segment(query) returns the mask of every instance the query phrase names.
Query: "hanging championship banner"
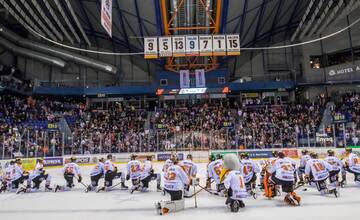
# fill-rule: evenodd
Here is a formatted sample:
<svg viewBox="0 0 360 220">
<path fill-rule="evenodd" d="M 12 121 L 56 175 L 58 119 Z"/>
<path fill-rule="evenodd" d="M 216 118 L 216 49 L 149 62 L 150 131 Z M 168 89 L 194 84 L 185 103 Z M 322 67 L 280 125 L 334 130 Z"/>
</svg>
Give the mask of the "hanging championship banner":
<svg viewBox="0 0 360 220">
<path fill-rule="evenodd" d="M 199 69 L 195 70 L 196 86 L 198 88 L 205 88 L 206 86 L 205 72 L 204 69 Z"/>
<path fill-rule="evenodd" d="M 185 56 L 186 52 L 186 47 L 185 36 L 174 36 L 172 37 L 173 53 L 173 57 L 180 57 Z"/>
<path fill-rule="evenodd" d="M 186 56 L 198 56 L 199 54 L 199 37 L 197 36 L 186 36 Z"/>
<path fill-rule="evenodd" d="M 144 38 L 144 55 L 145 59 L 154 59 L 158 58 L 158 45 L 157 38 Z"/>
<path fill-rule="evenodd" d="M 172 38 L 170 37 L 160 37 L 159 40 L 159 56 L 162 57 L 171 57 L 172 55 Z"/>
<path fill-rule="evenodd" d="M 110 37 L 112 37 L 112 0 L 102 0 L 101 9 L 101 23 L 105 30 L 106 30 Z"/>
<path fill-rule="evenodd" d="M 224 35 L 214 35 L 213 38 L 213 55 L 216 56 L 226 56 L 226 36 Z"/>
<path fill-rule="evenodd" d="M 204 36 L 199 36 L 199 44 L 200 56 L 212 56 L 213 47 L 212 40 L 212 36 L 210 35 L 206 35 Z"/>
<path fill-rule="evenodd" d="M 189 70 L 180 70 L 180 88 L 190 88 L 190 74 Z"/>
<path fill-rule="evenodd" d="M 240 36 L 238 35 L 228 35 L 226 36 L 227 42 L 227 55 L 230 56 L 239 56 L 240 54 Z"/>
</svg>

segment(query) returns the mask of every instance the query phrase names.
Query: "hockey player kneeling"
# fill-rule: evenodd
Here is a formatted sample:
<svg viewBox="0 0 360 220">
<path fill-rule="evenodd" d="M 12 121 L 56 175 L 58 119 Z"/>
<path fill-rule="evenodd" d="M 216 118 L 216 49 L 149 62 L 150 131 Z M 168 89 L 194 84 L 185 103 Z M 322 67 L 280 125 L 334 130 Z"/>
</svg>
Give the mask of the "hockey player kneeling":
<svg viewBox="0 0 360 220">
<path fill-rule="evenodd" d="M 13 168 L 12 183 L 12 189 L 9 191 L 17 191 L 17 193 L 23 192 L 25 190 L 21 187 L 21 183 L 22 185 L 26 179 L 27 182 L 29 182 L 29 174 L 28 172 L 23 170 L 22 161 L 19 157 L 15 160 L 15 164 Z M 26 184 L 29 185 L 29 183 Z"/>
<path fill-rule="evenodd" d="M 72 189 L 75 185 L 74 184 L 74 177 L 77 177 L 77 181 L 80 183 L 82 181 L 82 177 L 81 175 L 79 166 L 76 163 L 76 156 L 75 158 L 74 156 L 70 158 L 70 163 L 65 164 L 65 165 L 62 171 L 63 174 L 66 182 L 66 185 L 61 186 L 59 185 L 55 185 L 54 190 L 54 192 L 61 191 L 68 191 Z"/>
<path fill-rule="evenodd" d="M 352 153 L 352 149 L 351 148 L 347 148 L 346 151 L 346 156 L 347 158 L 345 160 L 345 170 L 353 174 L 354 174 L 354 178 L 355 182 L 359 187 L 360 185 L 360 159 L 357 154 Z"/>
<path fill-rule="evenodd" d="M 183 169 L 179 166 L 176 158 L 173 158 L 173 165 L 168 168 L 166 174 L 164 182 L 164 188 L 166 192 L 170 195 L 172 201 L 160 201 L 155 204 L 157 213 L 161 215 L 173 212 L 177 212 L 183 210 L 184 210 L 184 206 L 183 191 L 185 185 L 189 185 L 189 179 Z"/>
<path fill-rule="evenodd" d="M 128 162 L 127 167 L 127 174 L 126 178 L 127 180 L 131 179 L 132 183 L 132 187 L 130 191 L 131 194 L 137 190 L 144 191 L 147 189 L 148 184 L 151 179 L 145 177 L 143 173 L 142 165 L 140 161 L 136 159 L 137 157 L 137 155 L 133 155 L 135 154 L 131 155 L 131 161 Z M 144 187 L 145 185 L 145 189 Z"/>
<path fill-rule="evenodd" d="M 301 198 L 294 192 L 295 174 L 295 169 L 291 160 L 285 157 L 285 155 L 282 151 L 278 153 L 278 158 L 269 170 L 269 171 L 271 175 L 270 180 L 270 185 L 267 187 L 272 191 L 276 190 L 275 189 L 275 185 L 281 185 L 282 189 L 282 191 L 287 193 L 287 194 L 284 199 L 285 202 L 290 205 L 300 205 Z"/>
<path fill-rule="evenodd" d="M 128 189 L 128 188 L 125 184 L 125 174 L 121 172 L 118 172 L 118 171 L 117 167 L 113 164 L 112 159 L 113 158 L 111 154 L 109 154 L 108 156 L 107 154 L 107 159 L 104 164 L 104 176 L 105 180 L 104 182 L 104 186 L 98 189 L 97 192 L 104 191 L 110 191 L 114 188 L 113 184 L 113 180 L 120 177 L 121 179 L 121 188 L 124 189 Z"/>
<path fill-rule="evenodd" d="M 187 198 L 191 197 L 190 189 L 190 185 L 197 184 L 195 184 L 196 180 L 197 170 L 197 166 L 193 161 L 192 162 L 193 158 L 191 154 L 187 154 L 187 159 L 180 162 L 179 161 L 179 166 L 183 169 L 189 178 L 190 182 L 188 186 L 187 184 L 184 188 L 184 197 Z"/>
<path fill-rule="evenodd" d="M 35 168 L 32 174 L 30 174 L 29 180 L 27 184 L 29 185 L 25 186 L 23 185 L 18 191 L 18 193 L 22 192 L 26 193 L 31 192 L 35 192 L 39 191 L 40 187 L 40 185 L 45 179 L 45 191 L 52 191 L 52 188 L 50 187 L 51 175 L 47 173 L 45 169 L 44 168 L 44 163 L 42 158 L 39 158 Z M 33 185 L 31 186 L 31 181 Z"/>
<path fill-rule="evenodd" d="M 311 158 L 307 163 L 305 169 L 305 174 L 306 176 L 310 181 L 315 183 L 319 192 L 323 195 L 327 193 L 331 193 L 334 192 L 336 196 L 336 190 L 333 186 L 329 186 L 332 187 L 328 189 L 326 181 L 330 174 L 329 172 L 333 170 L 332 166 L 324 160 L 318 159 L 318 154 L 313 152 L 310 154 Z"/>
<path fill-rule="evenodd" d="M 224 167 L 227 171 L 227 173 L 224 182 L 224 186 L 227 190 L 227 199 L 225 204 L 229 207 L 232 212 L 238 212 L 239 208 L 241 208 L 245 207 L 245 203 L 241 200 L 247 197 L 247 192 L 244 179 L 240 170 L 240 162 L 236 155 L 232 154 L 228 154 L 224 156 Z"/>
<path fill-rule="evenodd" d="M 91 183 L 84 192 L 95 191 L 98 186 L 98 183 L 100 179 L 104 177 L 104 170 L 105 172 L 104 165 L 105 160 L 104 158 L 100 158 L 98 162 L 91 171 L 90 173 L 90 177 Z"/>
</svg>

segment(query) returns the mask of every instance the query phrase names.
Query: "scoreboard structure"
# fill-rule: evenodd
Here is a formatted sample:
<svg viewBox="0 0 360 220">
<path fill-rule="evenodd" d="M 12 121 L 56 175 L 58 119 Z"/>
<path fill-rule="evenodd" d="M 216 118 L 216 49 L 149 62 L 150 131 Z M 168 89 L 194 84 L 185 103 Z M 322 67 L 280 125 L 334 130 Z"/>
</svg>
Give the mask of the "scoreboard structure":
<svg viewBox="0 0 360 220">
<path fill-rule="evenodd" d="M 150 37 L 144 38 L 144 55 L 145 59 L 154 59 L 170 57 L 185 57 L 208 56 L 240 56 L 240 36 L 237 34 L 232 34 L 230 35 L 194 35 L 176 36 L 154 37 Z"/>
</svg>

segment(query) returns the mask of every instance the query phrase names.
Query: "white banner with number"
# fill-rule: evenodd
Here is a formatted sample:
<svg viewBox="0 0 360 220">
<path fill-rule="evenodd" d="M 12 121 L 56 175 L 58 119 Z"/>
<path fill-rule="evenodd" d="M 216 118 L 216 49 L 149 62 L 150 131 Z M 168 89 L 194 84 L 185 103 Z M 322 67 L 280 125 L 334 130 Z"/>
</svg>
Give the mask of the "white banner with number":
<svg viewBox="0 0 360 220">
<path fill-rule="evenodd" d="M 197 36 L 186 36 L 186 56 L 198 56 L 199 54 L 199 37 Z"/>
<path fill-rule="evenodd" d="M 102 0 L 101 9 L 101 23 L 105 30 L 106 30 L 110 37 L 112 37 L 112 0 Z"/>
<path fill-rule="evenodd" d="M 180 88 L 190 88 L 190 74 L 189 70 L 180 70 Z"/>
<path fill-rule="evenodd" d="M 228 35 L 226 36 L 227 40 L 227 55 L 230 56 L 236 56 L 240 55 L 240 36 L 238 35 Z"/>
<path fill-rule="evenodd" d="M 145 59 L 154 59 L 158 58 L 158 45 L 157 38 L 155 37 L 151 38 L 144 38 L 144 55 Z"/>
<path fill-rule="evenodd" d="M 226 54 L 226 36 L 224 35 L 214 35 L 213 38 L 213 55 L 216 56 L 225 56 Z"/>
<path fill-rule="evenodd" d="M 199 42 L 200 56 L 212 56 L 213 47 L 212 40 L 212 36 L 210 35 L 205 35 L 203 36 L 199 36 Z"/>
<path fill-rule="evenodd" d="M 185 56 L 186 52 L 186 40 L 185 36 L 174 36 L 172 37 L 173 53 L 173 57 L 180 57 Z"/>
<path fill-rule="evenodd" d="M 205 88 L 206 86 L 205 70 L 203 69 L 199 69 L 195 70 L 196 88 L 197 87 L 198 88 Z"/>
<path fill-rule="evenodd" d="M 172 38 L 170 37 L 160 37 L 159 40 L 159 56 L 162 57 L 172 57 Z"/>
</svg>

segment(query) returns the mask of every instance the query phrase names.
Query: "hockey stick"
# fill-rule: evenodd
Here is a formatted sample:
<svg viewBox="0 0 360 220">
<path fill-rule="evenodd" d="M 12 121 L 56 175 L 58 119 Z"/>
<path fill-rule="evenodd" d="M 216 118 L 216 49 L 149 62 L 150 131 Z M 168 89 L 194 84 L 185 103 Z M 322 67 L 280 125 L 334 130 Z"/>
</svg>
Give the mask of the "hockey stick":
<svg viewBox="0 0 360 220">
<path fill-rule="evenodd" d="M 86 194 L 88 191 L 88 185 L 85 184 L 81 181 L 79 181 L 79 177 L 78 179 L 75 175 L 74 177 L 78 182 L 79 183 L 83 186 L 84 186 Z"/>
<path fill-rule="evenodd" d="M 213 195 L 222 196 L 222 194 L 218 192 L 214 192 L 200 185 L 197 185 L 203 190 L 204 190 L 209 193 Z"/>
<path fill-rule="evenodd" d="M 195 208 L 197 208 L 197 198 L 195 193 L 194 197 L 195 201 L 194 200 L 195 204 Z M 195 184 L 193 184 L 193 185 L 194 193 L 196 189 L 195 188 Z"/>
</svg>

